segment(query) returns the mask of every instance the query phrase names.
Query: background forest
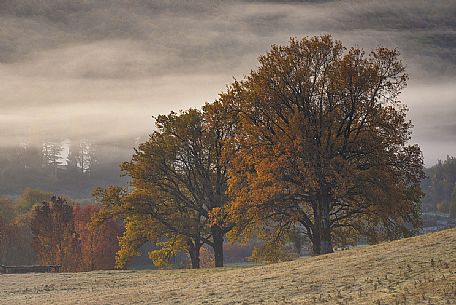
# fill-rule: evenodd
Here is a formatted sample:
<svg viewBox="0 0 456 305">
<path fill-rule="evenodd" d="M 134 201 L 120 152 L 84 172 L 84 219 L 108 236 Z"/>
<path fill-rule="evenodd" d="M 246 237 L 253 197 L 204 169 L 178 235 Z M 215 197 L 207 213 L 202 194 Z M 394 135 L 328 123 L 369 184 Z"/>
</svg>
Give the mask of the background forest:
<svg viewBox="0 0 456 305">
<path fill-rule="evenodd" d="M 435 211 L 448 214 L 454 219 L 456 219 L 456 157 L 452 157 L 448 156 L 446 160 L 441 160 L 435 165 L 425 169 L 426 177 L 422 183 L 422 190 L 425 194 L 422 204 L 423 212 L 435 212 Z"/>
<path fill-rule="evenodd" d="M 25 188 L 30 187 L 44 190 L 57 194 L 62 194 L 80 199 L 89 198 L 94 187 L 103 185 L 124 183 L 126 179 L 120 178 L 119 164 L 131 156 L 132 147 L 135 146 L 135 140 L 111 143 L 107 145 L 96 145 L 88 141 L 73 141 L 60 139 L 52 141 L 43 141 L 31 144 L 18 144 L 14 146 L 0 147 L 0 195 L 13 198 L 19 196 Z"/>
<path fill-rule="evenodd" d="M 91 193 L 95 187 L 106 185 L 125 185 L 127 177 L 120 177 L 119 162 L 129 158 L 127 143 L 123 150 L 118 148 L 111 151 L 100 151 L 87 143 L 76 146 L 69 146 L 46 143 L 39 148 L 19 145 L 13 148 L 3 148 L 0 157 L 1 170 L 0 175 L 0 259 L 2 263 L 13 264 L 34 264 L 40 261 L 39 256 L 32 246 L 33 237 L 30 222 L 33 205 L 46 201 L 50 201 L 53 194 L 63 195 L 74 211 L 70 222 L 74 226 L 72 230 L 81 238 L 77 254 L 85 262 L 78 266 L 71 266 L 72 270 L 113 269 L 115 264 L 115 253 L 118 249 L 117 238 L 122 232 L 121 225 L 112 223 L 104 228 L 104 233 L 97 236 L 97 242 L 104 244 L 96 248 L 90 248 L 95 235 L 87 228 L 91 217 L 99 208 L 92 203 Z M 456 158 L 448 156 L 446 160 L 439 161 L 436 165 L 425 168 L 426 177 L 422 183 L 422 190 L 425 194 L 422 203 L 424 226 L 434 227 L 447 221 L 456 220 Z M 233 262 L 242 261 L 251 254 L 252 247 L 232 246 L 226 254 L 226 260 Z M 133 260 L 131 266 L 143 266 L 149 264 L 146 247 L 142 256 Z M 174 263 L 181 264 L 185 262 L 178 258 Z M 103 259 L 90 263 L 96 258 L 102 255 Z M 65 151 L 70 148 L 68 155 L 64 156 Z M 210 255 L 202 259 L 210 260 Z M 131 146 L 135 145 L 133 140 Z"/>
</svg>

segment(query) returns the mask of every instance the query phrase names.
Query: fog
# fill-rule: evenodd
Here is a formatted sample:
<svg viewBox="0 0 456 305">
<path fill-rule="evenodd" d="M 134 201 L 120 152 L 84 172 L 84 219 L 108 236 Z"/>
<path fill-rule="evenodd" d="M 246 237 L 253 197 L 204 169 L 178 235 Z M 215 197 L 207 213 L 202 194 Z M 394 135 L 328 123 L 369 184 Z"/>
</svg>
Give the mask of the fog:
<svg viewBox="0 0 456 305">
<path fill-rule="evenodd" d="M 2 0 L 0 6 L 0 146 L 31 142 L 44 138 L 84 138 L 97 142 L 107 143 L 129 138 L 144 137 L 153 130 L 152 116 L 170 111 L 200 106 L 215 99 L 233 78 L 241 78 L 257 65 L 257 57 L 267 51 L 271 44 L 286 43 L 290 36 L 301 36 L 329 33 L 347 45 L 358 45 L 368 50 L 380 45 L 399 49 L 410 74 L 410 83 L 400 98 L 410 107 L 409 115 L 415 126 L 412 140 L 422 147 L 426 164 L 431 165 L 448 155 L 456 154 L 456 1 L 451 1 L 221 1 L 116 1 Z"/>
</svg>

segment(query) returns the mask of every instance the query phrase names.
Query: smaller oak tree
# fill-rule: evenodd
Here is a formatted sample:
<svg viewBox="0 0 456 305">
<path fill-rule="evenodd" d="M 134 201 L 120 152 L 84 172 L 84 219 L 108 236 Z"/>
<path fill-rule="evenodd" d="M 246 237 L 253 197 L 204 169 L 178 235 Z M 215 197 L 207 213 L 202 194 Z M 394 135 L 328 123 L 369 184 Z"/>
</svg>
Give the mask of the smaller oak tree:
<svg viewBox="0 0 456 305">
<path fill-rule="evenodd" d="M 122 164 L 122 171 L 132 178 L 130 191 L 115 187 L 96 190 L 95 195 L 105 208 L 100 215 L 123 217 L 126 224 L 126 231 L 121 240 L 121 249 L 118 256 L 118 266 L 124 266 L 127 256 L 136 254 L 140 246 L 149 240 L 159 248 L 149 254 L 157 265 L 162 265 L 180 251 L 186 251 L 190 256 L 193 268 L 200 268 L 200 251 L 204 243 L 212 248 L 216 267 L 223 266 L 223 248 L 224 236 L 233 227 L 227 222 L 225 207 L 229 200 L 226 194 L 227 171 L 226 162 L 222 157 L 225 140 L 233 129 L 233 125 L 225 123 L 225 110 L 222 106 L 222 101 L 218 101 L 213 104 L 204 106 L 203 112 L 193 109 L 177 114 L 161 115 L 156 118 L 156 131 L 151 134 L 148 141 L 139 145 L 131 161 Z"/>
</svg>

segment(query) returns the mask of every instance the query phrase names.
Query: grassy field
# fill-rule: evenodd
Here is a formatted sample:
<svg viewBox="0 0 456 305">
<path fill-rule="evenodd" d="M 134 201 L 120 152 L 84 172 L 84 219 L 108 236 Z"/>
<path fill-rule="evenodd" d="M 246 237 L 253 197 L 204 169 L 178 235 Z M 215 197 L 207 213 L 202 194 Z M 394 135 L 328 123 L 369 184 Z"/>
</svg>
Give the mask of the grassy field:
<svg viewBox="0 0 456 305">
<path fill-rule="evenodd" d="M 363 304 L 456 304 L 456 229 L 452 229 L 408 239 L 362 248 L 355 249 L 318 257 L 300 259 L 295 261 L 255 267 L 193 270 L 136 271 L 111 271 L 80 273 L 7 275 L 0 275 L 0 304 L 183 304 Z"/>
</svg>

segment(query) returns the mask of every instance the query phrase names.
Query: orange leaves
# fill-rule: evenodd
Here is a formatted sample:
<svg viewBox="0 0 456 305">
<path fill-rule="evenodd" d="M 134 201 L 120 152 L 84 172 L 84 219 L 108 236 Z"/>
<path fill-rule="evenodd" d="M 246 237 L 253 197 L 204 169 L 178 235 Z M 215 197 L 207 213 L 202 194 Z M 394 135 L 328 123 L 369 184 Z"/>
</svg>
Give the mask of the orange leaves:
<svg viewBox="0 0 456 305">
<path fill-rule="evenodd" d="M 33 248 L 37 253 L 42 264 L 61 264 L 63 269 L 67 271 L 77 270 L 78 261 L 73 259 L 80 251 L 78 240 L 75 234 L 73 219 L 73 209 L 64 199 L 60 198 L 52 197 L 50 202 L 43 202 L 42 204 L 34 206 L 32 211 L 31 226 L 33 237 Z"/>
<path fill-rule="evenodd" d="M 339 41 L 335 41 L 328 35 L 299 40 L 292 38 L 288 46 L 273 46 L 271 51 L 260 57 L 260 67 L 248 75 L 239 85 L 232 100 L 239 101 L 239 119 L 235 135 L 230 145 L 237 148 L 229 160 L 229 172 L 228 191 L 233 200 L 229 210 L 232 218 L 243 223 L 252 223 L 255 227 L 274 226 L 289 226 L 290 222 L 302 227 L 317 247 L 321 239 L 325 239 L 324 246 L 328 245 L 331 227 L 355 225 L 365 215 L 383 217 L 387 215 L 395 219 L 406 219 L 412 214 L 419 196 L 419 181 L 422 176 L 422 161 L 408 144 L 411 125 L 406 119 L 406 108 L 396 99 L 401 89 L 406 86 L 407 75 L 396 50 L 380 48 L 367 55 L 362 49 L 356 48 L 345 49 Z"/>
<path fill-rule="evenodd" d="M 91 204 L 82 207 L 76 205 L 73 212 L 74 218 L 75 230 L 79 237 L 81 246 L 81 253 L 79 270 L 89 271 L 94 270 L 113 269 L 115 264 L 115 256 L 117 251 L 119 250 L 118 239 L 122 231 L 120 225 L 111 218 L 104 219 L 103 221 L 93 225 L 94 218 L 100 210 L 98 206 Z"/>
<path fill-rule="evenodd" d="M 99 209 L 93 205 L 88 205 L 84 207 L 70 205 L 63 199 L 53 197 L 50 203 L 46 202 L 35 206 L 32 211 L 31 226 L 33 237 L 33 246 L 43 264 L 61 264 L 63 270 L 72 272 L 79 271 L 86 271 L 98 269 L 112 269 L 114 266 L 114 259 L 118 246 L 117 236 L 120 234 L 120 227 L 113 220 L 105 220 L 101 223 L 95 226 L 90 226 L 92 218 Z"/>
<path fill-rule="evenodd" d="M 132 178 L 130 188 L 126 190 L 113 187 L 98 190 L 95 194 L 104 205 L 103 211 L 108 211 L 114 216 L 119 216 L 135 222 L 121 239 L 121 249 L 118 258 L 119 265 L 124 265 L 127 256 L 133 253 L 140 244 L 149 241 L 155 244 L 163 242 L 163 236 L 169 242 L 185 240 L 184 248 L 191 254 L 193 268 L 199 265 L 196 253 L 204 243 L 215 248 L 217 238 L 219 242 L 230 228 L 224 211 L 229 199 L 225 193 L 227 186 L 227 162 L 223 155 L 226 151 L 227 140 L 236 127 L 236 109 L 229 99 L 232 95 L 228 93 L 221 96 L 219 100 L 213 104 L 207 104 L 202 111 L 193 109 L 156 117 L 157 130 L 143 143 L 136 149 L 131 161 L 122 165 L 123 172 Z M 158 261 L 162 262 L 175 252 L 163 244 L 162 250 L 154 254 Z M 153 234 L 144 234 L 143 228 L 149 228 Z M 219 258 L 224 256 L 215 249 L 215 256 Z M 150 218 L 155 223 L 149 227 Z M 130 241 L 130 237 L 136 237 Z M 222 263 L 218 259 L 217 264 Z"/>
<path fill-rule="evenodd" d="M 212 208 L 208 213 L 208 215 L 210 226 L 216 226 L 223 227 L 225 220 L 225 215 L 224 211 L 220 208 L 218 207 L 214 207 L 216 208 Z"/>
<path fill-rule="evenodd" d="M 287 46 L 273 46 L 270 52 L 260 57 L 260 66 L 241 81 L 235 81 L 214 103 L 205 105 L 201 111 L 193 109 L 156 117 L 156 130 L 145 143 L 140 144 L 131 161 L 122 166 L 124 173 L 132 177 L 132 188 L 121 196 L 121 204 L 110 204 L 112 210 L 133 217 L 149 216 L 159 223 L 159 232 L 189 239 L 188 249 L 207 243 L 215 248 L 216 240 L 223 241 L 223 235 L 233 228 L 236 233 L 247 235 L 273 236 L 272 240 L 286 242 L 288 231 L 304 233 L 311 239 L 315 253 L 331 252 L 331 236 L 334 229 L 350 226 L 370 230 L 383 221 L 390 219 L 402 224 L 410 220 L 420 198 L 419 181 L 422 176 L 422 161 L 419 148 L 408 145 L 412 125 L 406 118 L 406 109 L 397 99 L 400 90 L 406 86 L 407 75 L 396 50 L 380 48 L 367 55 L 361 48 L 348 49 L 328 35 L 300 39 L 292 38 Z M 108 202 L 117 201 L 119 192 L 104 193 Z M 202 240 L 209 231 L 212 235 Z"/>
</svg>

